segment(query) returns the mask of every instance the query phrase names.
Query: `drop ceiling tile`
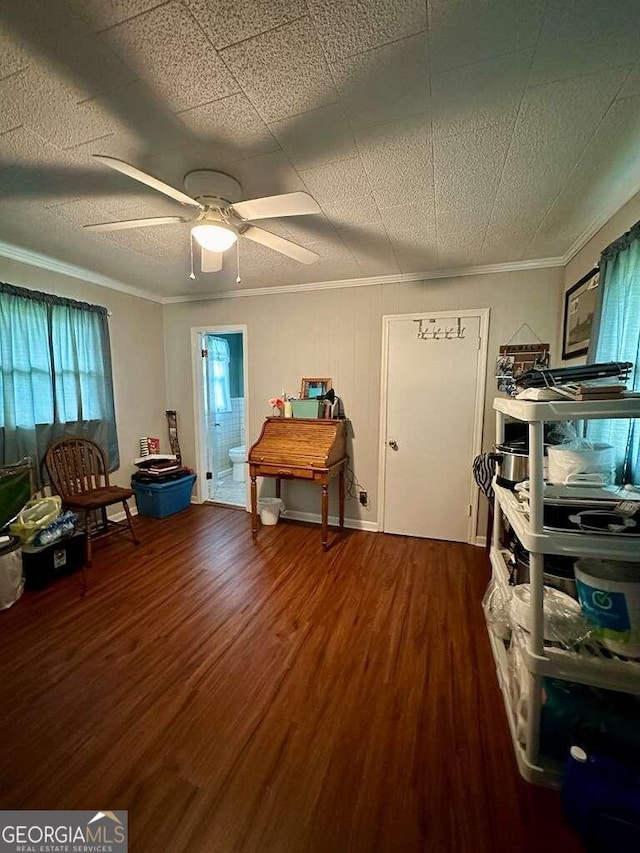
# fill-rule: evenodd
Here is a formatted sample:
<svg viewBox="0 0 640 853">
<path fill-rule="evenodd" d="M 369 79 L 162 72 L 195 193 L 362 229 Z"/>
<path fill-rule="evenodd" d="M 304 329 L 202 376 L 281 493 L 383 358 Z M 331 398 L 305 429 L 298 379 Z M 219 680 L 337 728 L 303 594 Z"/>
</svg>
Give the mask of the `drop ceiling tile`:
<svg viewBox="0 0 640 853">
<path fill-rule="evenodd" d="M 128 63 L 173 111 L 181 111 L 237 92 L 239 87 L 189 12 L 181 3 L 176 0 L 116 26 L 103 33 L 101 38 Z"/>
<path fill-rule="evenodd" d="M 15 73 L 28 65 L 31 58 L 24 43 L 6 28 L 0 29 L 0 79 Z"/>
<path fill-rule="evenodd" d="M 301 170 L 300 175 L 310 193 L 321 206 L 334 204 L 344 199 L 357 199 L 361 196 L 370 194 L 370 189 L 365 171 L 359 158 L 353 158 L 332 163 L 311 169 Z"/>
<path fill-rule="evenodd" d="M 472 229 L 485 228 L 488 222 L 514 129 L 511 121 L 486 127 L 468 133 L 434 139 L 434 160 L 435 192 L 438 232 L 449 233 L 459 232 L 465 228 Z"/>
<path fill-rule="evenodd" d="M 233 176 L 241 183 L 243 190 L 243 199 L 256 198 L 290 192 L 304 191 L 306 188 L 300 176 L 292 166 L 287 158 L 281 151 L 270 153 L 231 163 L 222 170 Z M 217 159 L 212 164 L 214 168 L 219 168 Z"/>
<path fill-rule="evenodd" d="M 363 193 L 356 198 L 344 199 L 323 205 L 323 211 L 335 228 L 340 229 L 349 226 L 357 227 L 367 225 L 381 223 L 381 216 L 372 193 L 367 187 L 363 187 Z"/>
<path fill-rule="evenodd" d="M 300 169 L 310 168 L 334 161 L 357 157 L 357 151 L 351 130 L 348 125 L 341 108 L 337 104 L 325 107 L 295 116 L 269 125 L 272 132 L 293 164 Z"/>
<path fill-rule="evenodd" d="M 111 116 L 93 100 L 77 103 L 75 97 L 77 93 L 60 84 L 53 75 L 47 73 L 37 66 L 30 66 L 22 72 L 0 81 L 0 114 L 4 114 L 8 122 L 17 120 L 60 147 L 65 148 L 109 134 L 114 129 L 114 122 Z M 39 95 L 34 97 L 34 91 Z"/>
<path fill-rule="evenodd" d="M 426 8 L 424 0 L 404 0 L 404 2 L 389 2 L 389 0 L 360 0 L 356 3 L 346 2 L 342 0 L 306 0 L 327 56 L 331 59 L 348 56 L 392 42 L 425 30 L 426 26 Z"/>
<path fill-rule="evenodd" d="M 279 146 L 268 128 L 244 94 L 240 93 L 179 113 L 179 118 L 197 139 L 208 146 L 213 156 L 218 156 L 227 160 L 238 160 L 278 150 Z"/>
<path fill-rule="evenodd" d="M 388 45 L 333 62 L 331 70 L 340 95 L 340 99 L 353 127 L 367 127 L 418 114 L 427 113 L 429 106 L 429 79 L 427 41 L 425 34 L 419 34 Z"/>
<path fill-rule="evenodd" d="M 135 76 L 118 57 L 103 44 L 83 19 L 64 3 L 57 3 L 54 13 L 50 0 L 4 0 L 2 5 L 3 31 L 11 35 L 12 40 L 31 66 L 37 66 L 52 78 L 58 78 L 67 86 L 79 90 L 78 100 L 91 97 L 111 90 L 132 80 Z"/>
<path fill-rule="evenodd" d="M 481 263 L 484 231 L 476 229 L 462 228 L 458 231 L 438 233 L 437 248 L 438 266 L 443 269 L 458 267 L 474 266 Z"/>
<path fill-rule="evenodd" d="M 639 96 L 640 94 L 640 66 L 636 66 L 629 74 L 618 94 L 618 99 L 622 99 Z"/>
<path fill-rule="evenodd" d="M 356 142 L 378 206 L 382 208 L 403 204 L 424 202 L 433 197 L 433 175 L 432 152 L 429 122 L 421 117 L 377 126 L 357 133 Z"/>
<path fill-rule="evenodd" d="M 547 0 L 445 0 L 428 0 L 428 8 L 432 74 L 535 46 Z"/>
<path fill-rule="evenodd" d="M 603 212 L 612 213 L 620 207 L 620 199 L 627 197 L 631 188 L 640 186 L 640 161 L 637 155 L 638 141 L 640 137 L 640 96 L 615 102 L 607 113 L 605 120 L 598 128 L 558 196 L 553 203 L 527 247 L 526 257 L 546 257 L 563 255 L 583 233 L 602 221 Z"/>
<path fill-rule="evenodd" d="M 386 208 L 380 212 L 387 232 L 394 246 L 400 246 L 418 248 L 422 245 L 430 245 L 435 242 L 436 229 L 435 222 L 435 209 L 433 204 L 419 203 L 421 204 L 407 204 Z"/>
<path fill-rule="evenodd" d="M 340 236 L 357 262 L 362 275 L 385 275 L 400 272 L 400 268 L 383 224 L 379 222 L 365 227 L 343 229 L 339 231 Z"/>
<path fill-rule="evenodd" d="M 137 16 L 160 5 L 163 0 L 70 0 L 70 4 L 86 21 L 93 30 L 97 32 Z"/>
<path fill-rule="evenodd" d="M 534 87 L 526 91 L 503 173 L 487 237 L 489 243 L 497 239 L 505 229 L 529 228 L 532 233 L 564 184 L 571 170 L 578 161 L 590 138 L 607 111 L 627 72 L 616 70 L 601 75 L 585 77 Z"/>
<path fill-rule="evenodd" d="M 192 13 L 216 48 L 219 49 L 247 39 L 292 21 L 306 14 L 306 8 L 303 0 L 186 0 Z"/>
<path fill-rule="evenodd" d="M 594 0 L 552 0 L 548 5 L 537 48 L 531 74 L 530 85 L 605 71 L 612 68 L 636 63 L 639 57 L 640 25 L 640 14 L 637 0 L 616 0 L 615 4 Z"/>
<path fill-rule="evenodd" d="M 533 53 L 527 50 L 504 57 L 486 60 L 434 76 L 432 80 L 432 115 L 434 136 L 468 132 L 485 125 L 515 119 L 525 87 Z"/>
<path fill-rule="evenodd" d="M 336 102 L 337 96 L 322 51 L 315 36 L 314 30 L 308 18 L 302 18 L 279 28 L 224 49 L 221 54 L 226 64 L 258 111 L 267 122 L 272 122 Z"/>
</svg>

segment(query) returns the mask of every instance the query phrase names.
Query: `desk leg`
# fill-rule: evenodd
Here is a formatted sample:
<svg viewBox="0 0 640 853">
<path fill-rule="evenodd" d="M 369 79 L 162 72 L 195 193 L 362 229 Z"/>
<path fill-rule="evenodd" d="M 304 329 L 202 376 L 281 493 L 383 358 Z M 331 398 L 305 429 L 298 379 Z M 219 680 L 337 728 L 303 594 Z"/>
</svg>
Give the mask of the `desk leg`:
<svg viewBox="0 0 640 853">
<path fill-rule="evenodd" d="M 276 478 L 276 486 L 275 484 L 276 496 L 277 498 L 281 498 L 281 480 L 280 478 Z"/>
<path fill-rule="evenodd" d="M 345 468 L 344 466 L 340 468 L 339 475 L 339 522 L 340 528 L 344 527 L 345 496 Z"/>
<path fill-rule="evenodd" d="M 251 524 L 252 536 L 254 540 L 257 538 L 257 533 L 258 529 L 257 522 L 257 476 L 251 476 L 251 485 L 250 489 L 251 495 Z"/>
<path fill-rule="evenodd" d="M 325 552 L 328 548 L 328 483 L 324 482 L 322 485 L 322 547 Z"/>
</svg>

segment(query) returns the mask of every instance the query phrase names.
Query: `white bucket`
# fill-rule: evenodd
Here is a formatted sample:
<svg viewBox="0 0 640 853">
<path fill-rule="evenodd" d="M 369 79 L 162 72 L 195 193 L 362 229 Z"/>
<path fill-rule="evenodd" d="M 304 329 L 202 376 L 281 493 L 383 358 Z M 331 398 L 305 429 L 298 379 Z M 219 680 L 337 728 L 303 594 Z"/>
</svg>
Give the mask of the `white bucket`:
<svg viewBox="0 0 640 853">
<path fill-rule="evenodd" d="M 605 443 L 592 442 L 582 447 L 574 444 L 556 445 L 551 445 L 547 447 L 548 461 L 548 479 L 551 484 L 564 485 L 583 483 L 594 485 L 607 485 L 615 481 L 615 451 L 613 446 Z"/>
<path fill-rule="evenodd" d="M 624 657 L 640 658 L 640 563 L 584 559 L 575 562 L 575 572 L 579 599 L 586 617 L 596 627 L 598 635 L 603 644 L 613 652 Z"/>
<path fill-rule="evenodd" d="M 283 502 L 280 498 L 275 498 L 268 497 L 258 499 L 258 510 L 260 514 L 261 521 L 263 525 L 275 525 L 278 521 L 280 512 L 285 510 Z"/>
</svg>

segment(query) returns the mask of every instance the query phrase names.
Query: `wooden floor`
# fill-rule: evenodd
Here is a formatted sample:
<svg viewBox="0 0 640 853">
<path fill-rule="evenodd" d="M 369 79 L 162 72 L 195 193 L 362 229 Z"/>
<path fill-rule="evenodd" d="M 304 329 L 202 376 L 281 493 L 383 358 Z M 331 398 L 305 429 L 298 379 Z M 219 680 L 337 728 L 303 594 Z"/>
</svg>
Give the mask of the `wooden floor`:
<svg viewBox="0 0 640 853">
<path fill-rule="evenodd" d="M 165 520 L 137 519 L 143 544 L 136 548 L 125 539 L 97 544 L 86 597 L 80 598 L 80 574 L 63 578 L 44 591 L 28 594 L 0 616 L 0 796 L 2 808 L 129 809 L 130 851 L 152 853 L 405 851 L 514 853 L 582 850 L 562 821 L 558 794 L 524 783 L 517 774 L 480 605 L 490 570 L 482 548 L 360 532 L 332 533 L 332 548 L 322 553 L 319 528 L 290 522 L 262 529 L 254 545 L 246 512 L 218 507 L 195 506 Z"/>
</svg>

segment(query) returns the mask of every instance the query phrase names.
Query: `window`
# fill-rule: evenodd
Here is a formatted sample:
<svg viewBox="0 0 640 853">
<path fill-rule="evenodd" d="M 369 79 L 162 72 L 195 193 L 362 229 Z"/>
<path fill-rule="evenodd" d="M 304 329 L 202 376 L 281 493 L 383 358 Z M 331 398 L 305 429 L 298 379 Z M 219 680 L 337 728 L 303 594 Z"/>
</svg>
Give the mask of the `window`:
<svg viewBox="0 0 640 853">
<path fill-rule="evenodd" d="M 210 404 L 215 414 L 231 412 L 230 379 L 230 348 L 228 342 L 222 338 L 208 335 L 207 344 L 210 383 Z"/>
<path fill-rule="evenodd" d="M 119 460 L 115 418 L 107 312 L 104 308 L 0 283 L 0 464 L 11 464 L 28 455 L 38 466 L 50 441 L 64 434 L 84 435 L 100 443 L 107 452 L 110 470 L 118 468 Z"/>
<path fill-rule="evenodd" d="M 589 354 L 589 362 L 604 362 L 615 361 L 632 362 L 635 366 L 631 380 L 627 385 L 629 390 L 640 391 L 640 222 L 603 252 L 600 264 L 601 275 L 600 302 L 596 309 L 594 336 L 595 346 Z M 640 421 L 636 420 L 611 420 L 589 421 L 586 435 L 593 440 L 611 443 L 616 449 L 619 481 L 625 483 L 640 483 Z"/>
</svg>

